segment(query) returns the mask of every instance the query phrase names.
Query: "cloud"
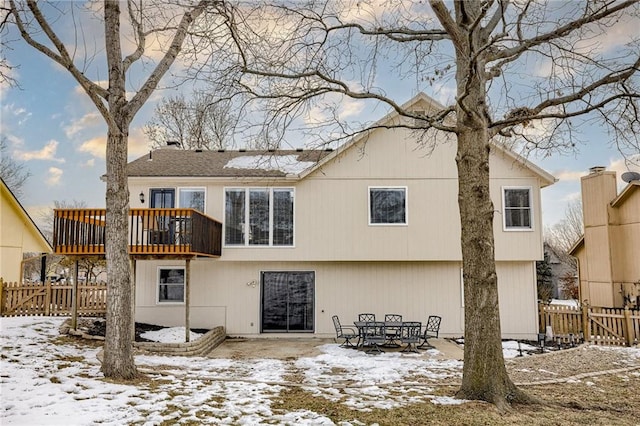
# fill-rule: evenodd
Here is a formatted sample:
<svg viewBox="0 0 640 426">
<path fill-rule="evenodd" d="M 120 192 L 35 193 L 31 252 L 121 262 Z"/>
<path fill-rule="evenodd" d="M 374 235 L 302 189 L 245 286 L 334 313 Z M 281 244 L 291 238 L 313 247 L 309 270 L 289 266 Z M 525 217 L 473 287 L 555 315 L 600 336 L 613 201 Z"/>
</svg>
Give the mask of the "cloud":
<svg viewBox="0 0 640 426">
<path fill-rule="evenodd" d="M 13 116 L 7 120 L 19 126 L 24 125 L 28 119 L 32 116 L 32 113 L 28 111 L 23 107 L 17 106 L 13 103 L 8 104 L 4 104 L 2 107 L 2 114 Z M 6 119 L 2 121 L 7 121 Z"/>
<path fill-rule="evenodd" d="M 574 181 L 579 182 L 581 177 L 589 173 L 583 170 L 579 171 L 563 170 L 552 173 L 559 181 L 565 182 L 570 181 Z"/>
<path fill-rule="evenodd" d="M 89 168 L 91 168 L 95 166 L 95 158 L 92 158 L 86 161 L 86 162 L 82 164 L 82 167 Z"/>
<path fill-rule="evenodd" d="M 618 176 L 625 172 L 630 171 L 640 172 L 640 153 L 627 159 L 621 158 L 620 159 L 610 160 L 609 164 L 607 167 L 608 170 L 616 171 Z"/>
<path fill-rule="evenodd" d="M 97 111 L 86 114 L 78 120 L 73 121 L 70 125 L 64 127 L 65 134 L 69 138 L 73 137 L 74 135 L 88 127 L 92 127 L 103 122 L 101 120 L 101 115 Z"/>
<path fill-rule="evenodd" d="M 17 158 L 24 161 L 37 160 L 42 160 L 53 161 L 61 163 L 65 162 L 64 158 L 55 158 L 58 142 L 54 140 L 50 140 L 42 149 L 34 151 L 24 151 L 16 150 L 15 154 Z"/>
<path fill-rule="evenodd" d="M 59 185 L 63 174 L 63 170 L 55 167 L 50 167 L 48 170 L 48 177 L 46 180 L 46 184 L 49 186 L 55 186 Z"/>
<path fill-rule="evenodd" d="M 129 158 L 141 156 L 149 151 L 149 142 L 141 127 L 137 127 L 130 130 L 128 141 L 128 152 Z M 97 158 L 106 158 L 106 136 L 98 136 L 83 142 L 78 149 L 78 151 L 89 154 Z"/>
<path fill-rule="evenodd" d="M 88 140 L 82 143 L 78 149 L 78 151 L 91 154 L 95 157 L 102 158 L 106 157 L 106 136 L 99 136 Z"/>
</svg>

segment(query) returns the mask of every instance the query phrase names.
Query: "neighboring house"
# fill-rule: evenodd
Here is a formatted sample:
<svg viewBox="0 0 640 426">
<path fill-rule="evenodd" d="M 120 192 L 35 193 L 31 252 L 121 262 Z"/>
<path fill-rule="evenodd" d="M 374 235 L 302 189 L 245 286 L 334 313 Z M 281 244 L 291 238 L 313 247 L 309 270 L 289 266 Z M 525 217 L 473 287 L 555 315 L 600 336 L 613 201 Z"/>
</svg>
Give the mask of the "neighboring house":
<svg viewBox="0 0 640 426">
<path fill-rule="evenodd" d="M 584 235 L 571 249 L 570 254 L 578 258 L 580 301 L 587 301 L 590 305 L 606 307 L 640 307 L 640 180 L 630 181 L 621 192 L 617 194 L 616 175 L 615 171 L 606 171 L 604 167 L 592 167 L 588 175 L 581 178 L 584 227 Z"/>
<path fill-rule="evenodd" d="M 0 277 L 5 282 L 18 282 L 21 278 L 21 271 L 24 253 L 36 252 L 41 253 L 51 253 L 53 249 L 24 208 L 2 179 L 0 179 L 1 196 L 0 211 Z"/>
<path fill-rule="evenodd" d="M 563 287 L 568 280 L 577 275 L 575 260 L 565 252 L 561 251 L 546 243 L 544 243 L 544 251 L 547 256 L 551 271 L 552 293 L 552 298 L 557 299 L 567 299 L 566 295 L 563 292 Z"/>
<path fill-rule="evenodd" d="M 426 321 L 428 315 L 442 315 L 441 336 L 463 336 L 464 307 L 455 140 L 439 133 L 434 149 L 421 148 L 411 130 L 377 128 L 335 150 L 241 151 L 188 151 L 164 148 L 129 163 L 128 168 L 132 215 L 131 252 L 135 260 L 136 320 L 165 325 L 183 325 L 186 314 L 192 327 L 224 326 L 228 335 L 333 335 L 332 315 L 339 315 L 344 325 L 353 322 L 361 312 L 402 314 L 405 320 Z M 507 150 L 493 146 L 491 158 L 491 194 L 495 208 L 495 245 L 503 337 L 508 338 L 535 338 L 538 331 L 536 297 L 536 261 L 543 258 L 540 189 L 555 182 L 551 175 Z M 442 107 L 422 93 L 404 105 L 417 111 Z M 383 124 L 403 120 L 393 112 L 378 123 Z M 96 224 L 95 217 L 82 220 Z M 202 217 L 189 208 L 205 213 Z"/>
</svg>

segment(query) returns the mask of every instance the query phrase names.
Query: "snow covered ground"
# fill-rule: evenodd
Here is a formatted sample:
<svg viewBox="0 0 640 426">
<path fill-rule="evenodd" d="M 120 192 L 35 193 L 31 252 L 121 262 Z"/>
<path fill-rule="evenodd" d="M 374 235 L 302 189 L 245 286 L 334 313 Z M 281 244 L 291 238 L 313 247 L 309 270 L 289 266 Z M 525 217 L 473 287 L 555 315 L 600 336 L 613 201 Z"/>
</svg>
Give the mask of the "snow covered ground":
<svg viewBox="0 0 640 426">
<path fill-rule="evenodd" d="M 275 413 L 271 410 L 271 403 L 292 377 L 312 393 L 360 410 L 397 407 L 418 401 L 430 401 L 435 404 L 459 404 L 465 401 L 435 396 L 433 383 L 459 383 L 462 372 L 462 362 L 454 360 L 438 360 L 436 351 L 429 351 L 429 356 L 397 353 L 386 353 L 374 356 L 329 344 L 321 347 L 322 355 L 289 361 L 270 359 L 215 359 L 199 357 L 137 356 L 135 362 L 148 379 L 132 385 L 114 384 L 103 379 L 97 357 L 98 350 L 66 340 L 60 342 L 58 329 L 64 318 L 42 317 L 16 317 L 1 319 L 0 422 L 4 425 L 120 425 L 132 423 L 150 425 L 166 422 L 190 422 L 216 424 L 332 424 L 329 419 L 310 411 Z M 184 330 L 166 329 L 155 333 L 154 340 L 171 341 L 171 335 L 184 337 Z M 505 356 L 517 355 L 517 344 L 506 342 Z"/>
</svg>

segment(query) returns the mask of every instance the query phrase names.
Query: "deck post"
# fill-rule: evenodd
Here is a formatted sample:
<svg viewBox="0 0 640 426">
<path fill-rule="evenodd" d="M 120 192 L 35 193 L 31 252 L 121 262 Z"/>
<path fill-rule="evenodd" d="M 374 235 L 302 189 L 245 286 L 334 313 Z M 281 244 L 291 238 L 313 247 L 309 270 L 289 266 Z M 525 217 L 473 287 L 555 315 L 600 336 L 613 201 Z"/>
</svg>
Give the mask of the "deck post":
<svg viewBox="0 0 640 426">
<path fill-rule="evenodd" d="M 136 328 L 135 317 L 136 293 L 136 259 L 132 257 L 130 258 L 131 278 L 131 309 L 132 327 L 131 334 L 132 342 L 135 342 L 136 337 L 135 332 Z"/>
<path fill-rule="evenodd" d="M 190 261 L 190 257 L 185 260 L 186 265 L 185 270 L 185 342 L 190 342 Z"/>
<path fill-rule="evenodd" d="M 78 305 L 78 301 L 79 297 L 78 292 L 78 258 L 74 256 L 74 266 L 72 270 L 73 289 L 72 292 L 72 317 L 71 328 L 75 330 L 77 329 Z"/>
</svg>

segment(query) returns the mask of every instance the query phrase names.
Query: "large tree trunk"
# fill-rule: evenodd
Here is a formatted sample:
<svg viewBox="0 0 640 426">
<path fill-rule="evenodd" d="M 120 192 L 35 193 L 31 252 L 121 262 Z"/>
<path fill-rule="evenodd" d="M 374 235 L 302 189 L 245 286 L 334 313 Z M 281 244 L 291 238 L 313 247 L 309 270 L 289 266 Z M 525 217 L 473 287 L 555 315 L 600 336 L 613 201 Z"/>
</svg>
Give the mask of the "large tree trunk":
<svg viewBox="0 0 640 426">
<path fill-rule="evenodd" d="M 502 351 L 497 278 L 495 261 L 493 225 L 494 209 L 490 194 L 490 139 L 488 131 L 488 116 L 485 69 L 482 48 L 487 44 L 486 35 L 471 24 L 480 12 L 478 3 L 456 3 L 458 24 L 461 31 L 456 50 L 457 71 L 456 75 L 457 91 L 457 104 L 456 117 L 458 130 L 456 163 L 458 170 L 459 193 L 458 197 L 461 225 L 465 312 L 465 336 L 463 378 L 458 396 L 466 399 L 483 400 L 493 403 L 500 409 L 508 407 L 511 402 L 528 400 L 526 395 L 517 389 L 508 376 Z"/>
<path fill-rule="evenodd" d="M 137 373 L 133 355 L 133 343 L 131 337 L 131 332 L 133 325 L 132 309 L 131 278 L 127 236 L 128 231 L 129 194 L 127 184 L 126 171 L 128 138 L 126 133 L 122 132 L 115 134 L 109 130 L 107 146 L 106 232 L 105 247 L 107 266 L 107 318 L 104 356 L 102 371 L 105 377 L 116 379 L 130 379 L 136 377 Z"/>
<path fill-rule="evenodd" d="M 108 133 L 106 153 L 106 174 L 107 178 L 106 199 L 106 232 L 105 249 L 107 265 L 107 317 L 104 357 L 102 368 L 104 376 L 115 379 L 131 379 L 137 375 L 133 354 L 133 343 L 130 335 L 133 326 L 130 264 L 129 260 L 128 229 L 129 197 L 126 172 L 128 148 L 128 132 L 130 121 L 126 110 L 127 102 L 125 94 L 125 77 L 122 64 L 120 38 L 120 8 L 117 0 L 105 1 L 105 39 L 109 76 L 108 104 L 112 119 L 108 124 Z"/>
</svg>

